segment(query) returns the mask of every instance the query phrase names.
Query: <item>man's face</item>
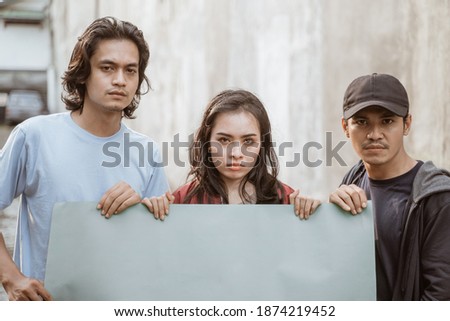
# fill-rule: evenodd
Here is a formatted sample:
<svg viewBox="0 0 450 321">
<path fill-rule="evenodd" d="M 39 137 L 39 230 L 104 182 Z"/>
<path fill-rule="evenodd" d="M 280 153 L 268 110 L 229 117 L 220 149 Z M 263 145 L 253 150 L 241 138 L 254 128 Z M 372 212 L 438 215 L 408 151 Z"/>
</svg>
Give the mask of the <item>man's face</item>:
<svg viewBox="0 0 450 321">
<path fill-rule="evenodd" d="M 139 52 L 137 47 L 131 40 L 121 40 L 113 39 L 111 40 L 104 40 L 99 42 L 95 51 L 90 60 L 91 72 L 86 82 L 86 94 L 83 108 L 92 108 L 101 112 L 122 112 L 131 102 L 138 88 L 139 76 Z"/>
<path fill-rule="evenodd" d="M 364 109 L 357 113 L 346 122 L 343 118 L 342 123 L 344 131 L 351 142 L 354 149 L 361 159 L 367 164 L 375 166 L 389 164 L 395 166 L 397 161 L 402 161 L 405 154 L 403 143 L 403 136 L 408 134 L 411 123 L 411 116 L 408 115 L 405 122 L 402 117 L 398 116 L 384 108 L 376 106 L 372 106 Z"/>
</svg>

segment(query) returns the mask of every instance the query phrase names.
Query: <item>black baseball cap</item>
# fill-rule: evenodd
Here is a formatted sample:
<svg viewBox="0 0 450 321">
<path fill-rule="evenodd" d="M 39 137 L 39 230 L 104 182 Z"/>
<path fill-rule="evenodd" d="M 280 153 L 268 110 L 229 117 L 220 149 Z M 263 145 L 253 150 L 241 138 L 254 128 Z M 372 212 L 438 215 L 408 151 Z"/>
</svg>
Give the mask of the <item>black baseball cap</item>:
<svg viewBox="0 0 450 321">
<path fill-rule="evenodd" d="M 348 119 L 364 108 L 372 106 L 379 106 L 388 110 L 401 117 L 405 117 L 409 112 L 409 102 L 407 93 L 404 87 L 396 77 L 386 74 L 380 74 L 374 73 L 371 75 L 367 75 L 359 77 L 352 81 L 345 92 L 343 104 L 343 111 L 344 119 Z"/>
</svg>

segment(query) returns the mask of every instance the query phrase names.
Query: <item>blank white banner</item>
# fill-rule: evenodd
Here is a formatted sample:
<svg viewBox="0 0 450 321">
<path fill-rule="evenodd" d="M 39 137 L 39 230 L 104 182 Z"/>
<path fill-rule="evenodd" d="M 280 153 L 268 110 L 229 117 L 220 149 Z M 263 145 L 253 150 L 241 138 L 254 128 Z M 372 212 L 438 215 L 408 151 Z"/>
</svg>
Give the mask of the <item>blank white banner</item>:
<svg viewBox="0 0 450 321">
<path fill-rule="evenodd" d="M 222 301 L 235 301 L 250 300 L 254 301 L 325 300 L 376 300 L 374 237 L 373 219 L 370 205 L 362 214 L 353 216 L 340 210 L 333 204 L 322 204 L 309 220 L 301 221 L 294 215 L 292 205 L 171 205 L 169 217 L 163 222 L 155 220 L 145 207 L 139 204 L 108 220 L 101 216 L 94 203 L 90 202 L 56 204 L 53 213 L 45 285 L 56 300 L 103 300 Z"/>
</svg>

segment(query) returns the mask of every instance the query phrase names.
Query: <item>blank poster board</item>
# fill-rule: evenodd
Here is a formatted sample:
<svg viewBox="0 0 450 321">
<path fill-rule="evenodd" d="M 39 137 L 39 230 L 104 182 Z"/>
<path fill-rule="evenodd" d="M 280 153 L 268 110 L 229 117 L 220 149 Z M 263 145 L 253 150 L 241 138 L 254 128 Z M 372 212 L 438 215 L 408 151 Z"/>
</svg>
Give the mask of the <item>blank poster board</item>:
<svg viewBox="0 0 450 321">
<path fill-rule="evenodd" d="M 53 214 L 46 273 L 45 285 L 56 300 L 117 300 L 210 301 L 327 300 L 376 300 L 374 237 L 373 217 L 370 205 L 362 214 L 354 216 L 342 211 L 332 204 L 322 204 L 308 221 L 300 221 L 294 214 L 292 206 L 286 205 L 171 205 L 169 217 L 163 222 L 156 220 L 141 203 L 107 220 L 96 209 L 96 202 L 56 203 Z"/>
</svg>

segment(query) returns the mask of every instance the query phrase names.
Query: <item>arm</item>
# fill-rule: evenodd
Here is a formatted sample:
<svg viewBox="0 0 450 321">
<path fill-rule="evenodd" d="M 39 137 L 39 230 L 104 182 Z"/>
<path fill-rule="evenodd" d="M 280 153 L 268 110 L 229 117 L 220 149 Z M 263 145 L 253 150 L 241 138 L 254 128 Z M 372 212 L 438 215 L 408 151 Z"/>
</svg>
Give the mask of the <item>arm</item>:
<svg viewBox="0 0 450 321">
<path fill-rule="evenodd" d="M 450 227 L 450 201 L 448 200 L 450 193 L 442 193 L 438 200 L 431 198 L 425 206 L 429 206 L 436 209 L 436 204 L 439 204 L 438 210 L 426 219 L 423 229 L 423 237 L 422 248 L 420 258 L 420 263 L 422 271 L 422 283 L 424 287 L 421 300 L 450 300 L 450 235 L 449 231 Z"/>
<path fill-rule="evenodd" d="M 9 136 L 7 141 L 4 146 L 0 151 L 0 180 L 1 184 L 0 203 L 0 209 L 7 207 L 11 202 L 23 192 L 25 188 L 27 171 L 25 170 L 27 158 L 27 150 L 25 146 L 25 135 L 20 126 L 16 126 Z M 23 275 L 13 261 L 6 247 L 3 236 L 0 232 L 0 281 L 6 292 L 10 300 L 51 300 L 51 296 L 44 288 L 41 282 L 35 279 L 28 278 Z"/>
<path fill-rule="evenodd" d="M 46 290 L 41 282 L 35 279 L 25 277 L 18 269 L 12 260 L 7 250 L 3 236 L 0 232 L 0 280 L 10 300 L 17 300 L 26 301 L 30 300 L 35 301 L 43 300 L 47 301 L 52 299 L 50 293 Z"/>
</svg>

